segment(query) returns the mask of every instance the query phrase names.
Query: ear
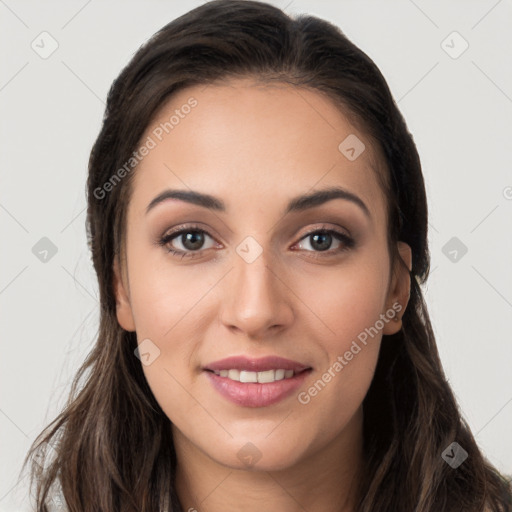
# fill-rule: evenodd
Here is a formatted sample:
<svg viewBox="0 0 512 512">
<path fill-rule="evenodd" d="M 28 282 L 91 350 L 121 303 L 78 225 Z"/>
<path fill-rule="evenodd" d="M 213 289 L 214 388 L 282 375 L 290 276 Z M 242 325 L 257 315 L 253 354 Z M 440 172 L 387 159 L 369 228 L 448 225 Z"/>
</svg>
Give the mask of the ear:
<svg viewBox="0 0 512 512">
<path fill-rule="evenodd" d="M 404 242 L 398 241 L 398 251 L 401 259 L 405 264 L 407 268 L 405 268 L 400 260 L 396 261 L 396 265 L 393 274 L 392 282 L 390 287 L 386 305 L 386 312 L 390 309 L 394 310 L 399 321 L 391 320 L 386 323 L 382 333 L 386 335 L 394 334 L 400 330 L 402 326 L 402 318 L 408 303 L 410 296 L 410 275 L 409 273 L 412 268 L 412 251 L 410 246 Z"/>
<path fill-rule="evenodd" d="M 115 257 L 113 267 L 113 285 L 116 298 L 116 313 L 118 321 L 121 327 L 127 331 L 135 332 L 135 325 L 129 298 L 129 295 L 126 290 L 120 271 L 118 257 Z"/>
</svg>

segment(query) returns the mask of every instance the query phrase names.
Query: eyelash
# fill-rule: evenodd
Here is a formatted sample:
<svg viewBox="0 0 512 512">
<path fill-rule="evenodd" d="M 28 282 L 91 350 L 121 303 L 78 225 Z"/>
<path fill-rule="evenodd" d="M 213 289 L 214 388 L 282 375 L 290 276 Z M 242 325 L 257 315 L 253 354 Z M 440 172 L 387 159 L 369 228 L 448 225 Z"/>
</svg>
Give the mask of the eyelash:
<svg viewBox="0 0 512 512">
<path fill-rule="evenodd" d="M 214 238 L 206 231 L 200 228 L 196 225 L 190 225 L 169 233 L 156 242 L 158 246 L 166 247 L 166 251 L 170 253 L 175 257 L 188 258 L 194 258 L 198 256 L 202 250 L 186 252 L 180 250 L 176 250 L 166 246 L 174 239 L 185 233 L 190 233 L 190 232 L 207 234 L 212 239 Z M 319 254 L 311 257 L 316 258 L 325 256 L 331 256 L 336 253 L 341 253 L 352 249 L 355 245 L 355 241 L 347 235 L 336 230 L 321 227 L 312 230 L 304 234 L 304 235 L 299 241 L 299 242 L 314 234 L 330 234 L 343 243 L 342 247 L 333 251 L 305 251 L 308 252 L 315 252 Z"/>
</svg>

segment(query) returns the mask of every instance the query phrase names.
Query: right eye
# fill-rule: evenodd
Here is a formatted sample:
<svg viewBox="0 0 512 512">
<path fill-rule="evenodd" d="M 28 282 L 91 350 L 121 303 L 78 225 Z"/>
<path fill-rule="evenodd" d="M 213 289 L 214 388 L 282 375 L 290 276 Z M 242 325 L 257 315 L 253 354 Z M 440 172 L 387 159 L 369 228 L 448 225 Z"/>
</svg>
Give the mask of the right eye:
<svg viewBox="0 0 512 512">
<path fill-rule="evenodd" d="M 213 244 L 209 247 L 205 248 L 203 246 L 205 242 L 205 235 L 213 240 L 213 238 L 204 230 L 196 226 L 190 226 L 185 228 L 181 227 L 163 236 L 158 243 L 162 246 L 166 247 L 167 251 L 171 253 L 175 256 L 188 257 L 196 257 L 196 252 L 198 256 L 201 251 L 213 247 Z M 183 248 L 176 248 L 171 244 L 176 238 Z"/>
</svg>

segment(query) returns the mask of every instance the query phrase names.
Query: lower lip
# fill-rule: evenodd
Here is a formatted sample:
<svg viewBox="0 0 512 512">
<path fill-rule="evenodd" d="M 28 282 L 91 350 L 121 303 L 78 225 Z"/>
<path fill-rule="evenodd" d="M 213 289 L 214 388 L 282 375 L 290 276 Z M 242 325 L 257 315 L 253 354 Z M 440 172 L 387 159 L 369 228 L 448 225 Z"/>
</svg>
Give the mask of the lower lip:
<svg viewBox="0 0 512 512">
<path fill-rule="evenodd" d="M 312 370 L 308 369 L 287 379 L 284 379 L 270 383 L 243 383 L 219 376 L 212 372 L 206 371 L 208 377 L 214 388 L 223 396 L 233 403 L 237 405 L 248 407 L 262 407 L 274 404 L 286 398 L 298 389 Z"/>
</svg>

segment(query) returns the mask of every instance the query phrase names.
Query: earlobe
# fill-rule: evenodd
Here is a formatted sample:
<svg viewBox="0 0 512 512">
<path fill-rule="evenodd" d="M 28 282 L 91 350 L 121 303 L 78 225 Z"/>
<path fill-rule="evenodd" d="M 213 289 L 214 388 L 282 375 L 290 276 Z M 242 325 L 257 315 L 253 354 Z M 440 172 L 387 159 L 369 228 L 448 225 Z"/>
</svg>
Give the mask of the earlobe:
<svg viewBox="0 0 512 512">
<path fill-rule="evenodd" d="M 118 257 L 114 258 L 113 271 L 113 286 L 116 299 L 116 314 L 118 322 L 124 330 L 133 332 L 136 330 L 129 298 L 129 296 L 124 285 L 119 266 Z"/>
<path fill-rule="evenodd" d="M 410 272 L 412 269 L 412 251 L 410 246 L 404 242 L 399 241 L 398 244 L 398 251 L 402 261 L 397 261 L 397 265 L 395 269 L 392 288 L 390 290 L 387 305 L 387 310 L 391 309 L 395 311 L 396 315 L 394 319 L 388 322 L 383 329 L 383 334 L 388 335 L 394 334 L 400 330 L 402 326 L 402 319 L 410 297 Z"/>
</svg>

